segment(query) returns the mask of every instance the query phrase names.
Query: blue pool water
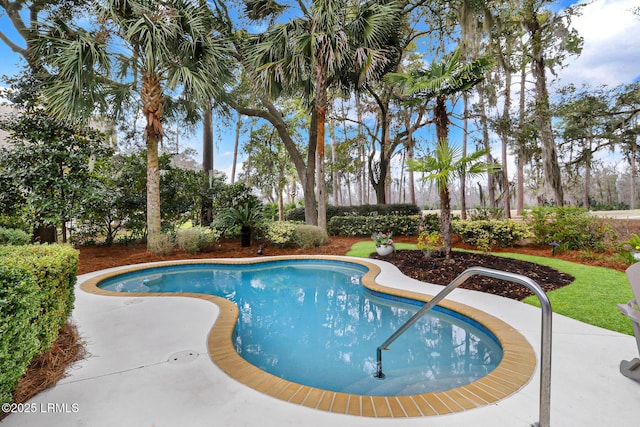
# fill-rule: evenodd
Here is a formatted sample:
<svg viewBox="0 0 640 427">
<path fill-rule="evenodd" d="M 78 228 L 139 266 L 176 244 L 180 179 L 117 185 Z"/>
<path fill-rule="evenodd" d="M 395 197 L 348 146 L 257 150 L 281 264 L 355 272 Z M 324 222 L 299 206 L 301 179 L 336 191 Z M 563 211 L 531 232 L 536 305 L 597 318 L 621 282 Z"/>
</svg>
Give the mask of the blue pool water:
<svg viewBox="0 0 640 427">
<path fill-rule="evenodd" d="M 239 354 L 253 365 L 287 380 L 327 390 L 366 395 L 407 395 L 446 390 L 473 382 L 493 370 L 502 358 L 502 350 L 495 337 L 483 327 L 459 314 L 438 307 L 414 325 L 384 352 L 384 381 L 374 378 L 376 363 L 376 348 L 418 310 L 422 304 L 371 292 L 362 286 L 361 278 L 367 270 L 364 266 L 347 262 L 316 260 L 288 260 L 236 265 L 218 264 L 177 265 L 149 269 L 124 274 L 104 280 L 99 285 L 101 289 L 124 292 L 204 293 L 224 297 L 234 302 L 239 308 L 239 317 L 234 335 L 234 344 Z"/>
</svg>

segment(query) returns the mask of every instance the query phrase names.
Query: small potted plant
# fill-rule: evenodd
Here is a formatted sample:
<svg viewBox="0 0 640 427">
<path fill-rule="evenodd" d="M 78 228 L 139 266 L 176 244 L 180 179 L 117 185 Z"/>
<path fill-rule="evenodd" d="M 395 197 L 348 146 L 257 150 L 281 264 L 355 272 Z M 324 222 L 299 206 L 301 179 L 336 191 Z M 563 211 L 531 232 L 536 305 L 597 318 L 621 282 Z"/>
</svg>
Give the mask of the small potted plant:
<svg viewBox="0 0 640 427">
<path fill-rule="evenodd" d="M 389 230 L 385 233 L 379 232 L 373 233 L 371 237 L 374 242 L 376 247 L 376 251 L 379 255 L 384 256 L 388 255 L 394 251 L 394 249 L 392 237 L 393 233 Z"/>
<path fill-rule="evenodd" d="M 430 259 L 433 254 L 442 252 L 444 245 L 442 235 L 438 232 L 434 231 L 434 232 L 421 231 L 418 238 L 417 246 L 423 253 L 427 259 Z"/>
</svg>

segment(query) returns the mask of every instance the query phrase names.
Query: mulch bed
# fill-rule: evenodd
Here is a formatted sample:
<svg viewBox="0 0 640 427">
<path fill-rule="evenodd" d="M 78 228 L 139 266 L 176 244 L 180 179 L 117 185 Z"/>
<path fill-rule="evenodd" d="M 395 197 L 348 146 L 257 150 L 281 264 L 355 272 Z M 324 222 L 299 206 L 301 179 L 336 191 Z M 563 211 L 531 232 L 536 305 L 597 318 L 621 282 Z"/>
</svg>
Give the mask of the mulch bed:
<svg viewBox="0 0 640 427">
<path fill-rule="evenodd" d="M 467 268 L 476 266 L 489 268 L 518 274 L 528 277 L 538 283 L 547 292 L 569 284 L 573 281 L 573 277 L 552 268 L 528 262 L 485 254 L 462 252 L 453 252 L 452 259 L 448 260 L 443 256 L 430 257 L 428 260 L 420 251 L 410 250 L 398 250 L 389 255 L 382 257 L 376 254 L 371 255 L 371 258 L 380 259 L 392 263 L 406 276 L 422 281 L 446 286 Z M 466 280 L 460 287 L 494 294 L 518 300 L 534 294 L 526 286 L 519 284 L 489 277 L 476 275 Z"/>
</svg>

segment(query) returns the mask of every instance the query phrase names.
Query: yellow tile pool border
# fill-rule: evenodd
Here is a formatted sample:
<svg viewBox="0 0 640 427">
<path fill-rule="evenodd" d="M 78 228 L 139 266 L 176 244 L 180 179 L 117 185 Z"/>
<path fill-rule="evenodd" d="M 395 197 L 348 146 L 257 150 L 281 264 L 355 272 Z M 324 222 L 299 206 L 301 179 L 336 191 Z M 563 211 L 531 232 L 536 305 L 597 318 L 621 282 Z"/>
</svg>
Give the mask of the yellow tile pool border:
<svg viewBox="0 0 640 427">
<path fill-rule="evenodd" d="M 503 348 L 503 358 L 497 367 L 487 375 L 467 385 L 445 391 L 403 396 L 371 396 L 342 393 L 312 387 L 288 381 L 261 370 L 248 362 L 237 353 L 233 345 L 232 336 L 239 312 L 235 304 L 221 297 L 188 293 L 173 294 L 163 293 L 124 293 L 102 290 L 96 286 L 101 281 L 124 273 L 163 266 L 193 264 L 251 264 L 287 260 L 338 260 L 362 265 L 368 268 L 362 279 L 363 285 L 371 290 L 387 294 L 426 302 L 432 299 L 431 295 L 390 288 L 377 283 L 375 279 L 381 271 L 378 265 L 359 259 L 352 258 L 317 256 L 279 256 L 237 260 L 227 259 L 203 259 L 142 264 L 99 275 L 84 281 L 80 286 L 83 291 L 97 295 L 127 297 L 174 296 L 198 298 L 217 304 L 220 313 L 210 331 L 207 344 L 210 357 L 215 364 L 228 375 L 241 383 L 258 391 L 281 400 L 315 409 L 336 413 L 368 417 L 391 417 L 396 418 L 444 415 L 490 405 L 511 395 L 519 390 L 531 380 L 536 366 L 536 357 L 532 346 L 520 333 L 503 321 L 482 311 L 454 301 L 445 300 L 438 305 L 462 314 L 482 324 L 496 336 Z"/>
</svg>

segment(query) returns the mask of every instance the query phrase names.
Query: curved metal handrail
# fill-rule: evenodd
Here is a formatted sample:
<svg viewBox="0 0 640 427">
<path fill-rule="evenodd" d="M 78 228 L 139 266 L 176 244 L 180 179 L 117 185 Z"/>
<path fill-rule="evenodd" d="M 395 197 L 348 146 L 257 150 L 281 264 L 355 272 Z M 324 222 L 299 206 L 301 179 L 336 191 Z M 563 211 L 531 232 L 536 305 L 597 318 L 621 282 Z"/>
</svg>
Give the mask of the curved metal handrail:
<svg viewBox="0 0 640 427">
<path fill-rule="evenodd" d="M 548 297 L 540 285 L 526 276 L 482 267 L 471 267 L 464 271 L 417 312 L 395 332 L 376 349 L 377 369 L 375 377 L 381 379 L 385 378 L 382 369 L 382 350 L 385 349 L 426 313 L 441 301 L 456 288 L 472 276 L 478 275 L 496 278 L 521 284 L 532 290 L 539 300 L 542 308 L 541 343 L 540 382 L 540 398 L 539 421 L 537 425 L 541 427 L 548 427 L 550 420 L 550 392 L 551 370 L 551 349 L 552 311 Z"/>
</svg>

